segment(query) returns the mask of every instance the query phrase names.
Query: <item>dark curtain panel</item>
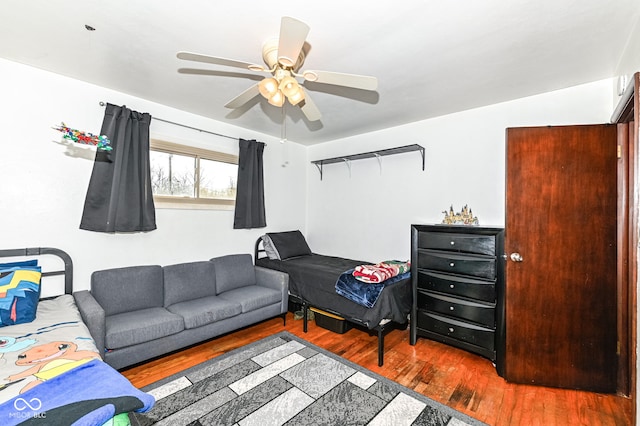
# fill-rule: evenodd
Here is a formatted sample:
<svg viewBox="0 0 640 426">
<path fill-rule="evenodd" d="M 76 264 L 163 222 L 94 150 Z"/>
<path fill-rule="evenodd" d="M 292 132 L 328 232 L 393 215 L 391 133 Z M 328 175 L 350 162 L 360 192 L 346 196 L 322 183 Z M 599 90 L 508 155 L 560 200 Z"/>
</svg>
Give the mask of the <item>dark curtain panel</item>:
<svg viewBox="0 0 640 426">
<path fill-rule="evenodd" d="M 149 129 L 151 118 L 150 114 L 132 111 L 124 106 L 120 107 L 107 103 L 101 134 L 107 136 L 111 142 L 112 152 L 97 151 L 85 202 L 80 228 L 86 230 L 109 233 L 150 231 L 156 229 L 155 212 L 150 177 L 149 144 Z"/>
<path fill-rule="evenodd" d="M 245 229 L 266 227 L 266 223 L 264 199 L 263 158 L 263 153 L 265 144 L 254 140 L 249 140 L 239 139 L 239 158 L 237 188 L 234 222 L 234 229 Z"/>
</svg>

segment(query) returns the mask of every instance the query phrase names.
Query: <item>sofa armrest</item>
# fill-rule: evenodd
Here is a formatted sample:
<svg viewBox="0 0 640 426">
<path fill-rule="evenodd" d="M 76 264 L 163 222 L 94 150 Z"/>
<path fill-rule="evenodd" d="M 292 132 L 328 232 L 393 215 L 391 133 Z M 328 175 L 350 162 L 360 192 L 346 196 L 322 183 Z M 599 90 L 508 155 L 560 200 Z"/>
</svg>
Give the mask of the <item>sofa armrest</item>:
<svg viewBox="0 0 640 426">
<path fill-rule="evenodd" d="M 257 285 L 273 289 L 281 292 L 282 298 L 281 313 L 286 313 L 288 310 L 288 291 L 289 277 L 287 273 L 258 266 L 255 266 L 256 280 Z"/>
<path fill-rule="evenodd" d="M 93 338 L 102 358 L 105 347 L 105 337 L 106 331 L 105 312 L 90 292 L 86 290 L 83 290 L 72 293 L 83 320 L 87 326 Z"/>
</svg>

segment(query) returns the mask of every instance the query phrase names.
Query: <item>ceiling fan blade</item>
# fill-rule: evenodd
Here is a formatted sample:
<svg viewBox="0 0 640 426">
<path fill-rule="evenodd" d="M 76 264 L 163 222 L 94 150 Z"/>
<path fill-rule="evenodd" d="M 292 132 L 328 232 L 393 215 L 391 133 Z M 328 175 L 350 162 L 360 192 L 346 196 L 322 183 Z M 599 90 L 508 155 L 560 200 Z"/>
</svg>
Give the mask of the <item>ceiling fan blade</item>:
<svg viewBox="0 0 640 426">
<path fill-rule="evenodd" d="M 298 105 L 301 109 L 304 114 L 309 121 L 315 121 L 320 120 L 321 114 L 319 110 L 315 104 L 310 97 L 308 91 L 305 91 L 305 97 Z"/>
<path fill-rule="evenodd" d="M 306 80 L 319 83 L 336 85 L 366 90 L 376 90 L 378 86 L 378 82 L 377 77 L 350 74 L 322 71 L 318 71 L 306 70 L 303 74 L 303 76 Z"/>
<path fill-rule="evenodd" d="M 261 65 L 230 59 L 219 57 L 217 57 L 190 52 L 181 51 L 177 53 L 177 57 L 180 59 L 199 62 L 209 63 L 219 65 L 241 68 L 245 69 L 249 69 L 253 71 L 265 71 Z"/>
<path fill-rule="evenodd" d="M 257 81 L 261 81 L 264 77 L 259 75 L 239 72 L 240 71 L 225 71 L 209 69 L 193 68 L 178 68 L 177 72 L 181 74 L 195 75 L 208 76 L 214 76 L 237 77 L 244 78 L 253 80 Z"/>
<path fill-rule="evenodd" d="M 278 52 L 278 62 L 285 67 L 293 67 L 297 61 L 301 50 L 311 27 L 306 24 L 291 17 L 282 17 L 279 39 Z"/>
<path fill-rule="evenodd" d="M 256 96 L 260 94 L 258 84 L 255 84 L 230 101 L 224 106 L 227 108 L 234 109 L 240 107 L 252 99 Z"/>
</svg>

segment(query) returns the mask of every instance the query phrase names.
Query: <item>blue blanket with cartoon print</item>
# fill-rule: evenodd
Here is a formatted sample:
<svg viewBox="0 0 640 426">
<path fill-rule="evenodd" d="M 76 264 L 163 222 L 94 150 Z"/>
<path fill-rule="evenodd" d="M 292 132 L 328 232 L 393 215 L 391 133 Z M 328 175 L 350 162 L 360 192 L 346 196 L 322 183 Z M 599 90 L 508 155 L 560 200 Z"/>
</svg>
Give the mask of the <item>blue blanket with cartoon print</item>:
<svg viewBox="0 0 640 426">
<path fill-rule="evenodd" d="M 49 379 L 0 405 L 0 425 L 33 424 L 62 425 L 102 425 L 116 415 L 133 411 L 142 412 L 148 411 L 155 403 L 154 397 L 137 389 L 121 374 L 101 360 L 94 359 L 71 370 Z"/>
</svg>

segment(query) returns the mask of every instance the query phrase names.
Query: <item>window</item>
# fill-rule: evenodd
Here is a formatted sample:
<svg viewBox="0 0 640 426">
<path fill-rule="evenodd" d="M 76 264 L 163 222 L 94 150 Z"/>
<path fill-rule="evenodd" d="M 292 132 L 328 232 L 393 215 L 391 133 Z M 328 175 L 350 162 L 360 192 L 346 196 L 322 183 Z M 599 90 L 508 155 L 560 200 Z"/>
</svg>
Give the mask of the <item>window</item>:
<svg viewBox="0 0 640 426">
<path fill-rule="evenodd" d="M 150 145 L 150 161 L 152 189 L 156 206 L 172 208 L 200 208 L 231 209 L 235 205 L 238 165 L 238 157 L 234 155 L 171 143 L 163 141 L 152 139 Z"/>
</svg>

